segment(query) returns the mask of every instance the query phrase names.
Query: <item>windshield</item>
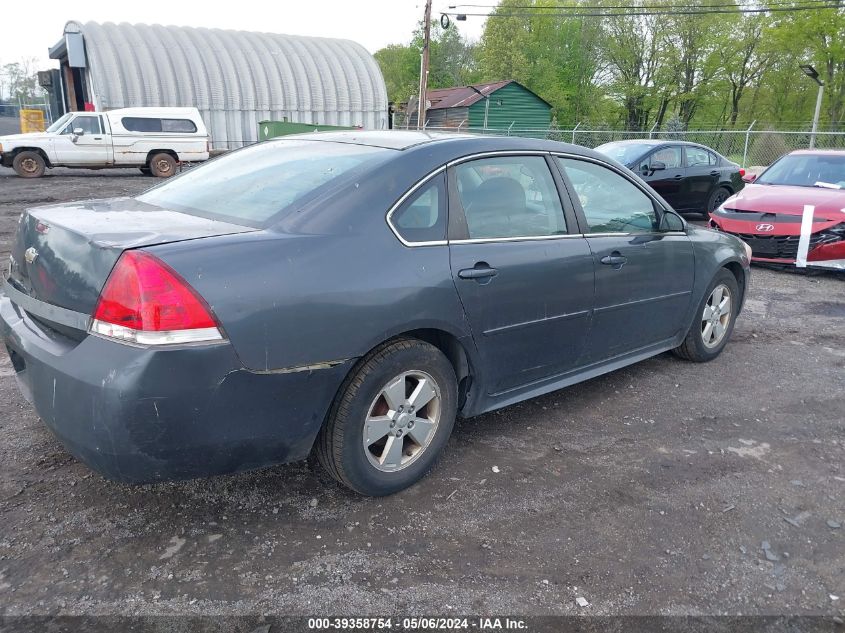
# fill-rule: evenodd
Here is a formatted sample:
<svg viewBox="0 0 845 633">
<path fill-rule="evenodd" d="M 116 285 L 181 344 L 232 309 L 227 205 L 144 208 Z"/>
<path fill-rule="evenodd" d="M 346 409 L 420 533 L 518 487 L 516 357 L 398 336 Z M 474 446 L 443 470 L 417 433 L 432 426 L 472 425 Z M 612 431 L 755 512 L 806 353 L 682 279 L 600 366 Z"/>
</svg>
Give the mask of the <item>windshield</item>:
<svg viewBox="0 0 845 633">
<path fill-rule="evenodd" d="M 298 201 L 317 195 L 342 177 L 358 173 L 383 161 L 393 154 L 393 150 L 350 144 L 297 140 L 279 140 L 257 144 L 228 154 L 186 172 L 140 195 L 137 199 L 150 204 L 191 214 L 253 226 L 260 226 Z"/>
<path fill-rule="evenodd" d="M 845 188 L 845 155 L 823 154 L 790 154 L 780 159 L 767 169 L 755 182 L 761 184 L 837 188 Z"/>
<path fill-rule="evenodd" d="M 624 165 L 632 164 L 639 160 L 645 154 L 657 145 L 653 143 L 634 143 L 612 142 L 597 147 L 596 150 Z"/>
<path fill-rule="evenodd" d="M 46 132 L 51 133 L 55 133 L 62 129 L 65 124 L 73 117 L 73 113 L 67 113 L 56 121 L 46 129 Z"/>
</svg>

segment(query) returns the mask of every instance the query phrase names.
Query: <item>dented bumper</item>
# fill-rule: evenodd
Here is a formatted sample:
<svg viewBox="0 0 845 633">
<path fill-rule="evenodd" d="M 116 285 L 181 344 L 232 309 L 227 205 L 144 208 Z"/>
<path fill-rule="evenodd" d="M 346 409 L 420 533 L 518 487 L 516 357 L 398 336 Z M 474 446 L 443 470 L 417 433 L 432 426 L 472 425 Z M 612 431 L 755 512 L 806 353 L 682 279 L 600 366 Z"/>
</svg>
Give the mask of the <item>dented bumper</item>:
<svg viewBox="0 0 845 633">
<path fill-rule="evenodd" d="M 157 349 L 134 347 L 90 335 L 77 342 L 43 326 L 5 296 L 0 296 L 0 333 L 12 360 L 20 388 L 47 426 L 73 455 L 109 479 L 137 483 L 192 478 L 237 471 L 306 458 L 328 409 L 352 361 L 300 371 L 255 372 L 244 369 L 230 343 Z"/>
</svg>

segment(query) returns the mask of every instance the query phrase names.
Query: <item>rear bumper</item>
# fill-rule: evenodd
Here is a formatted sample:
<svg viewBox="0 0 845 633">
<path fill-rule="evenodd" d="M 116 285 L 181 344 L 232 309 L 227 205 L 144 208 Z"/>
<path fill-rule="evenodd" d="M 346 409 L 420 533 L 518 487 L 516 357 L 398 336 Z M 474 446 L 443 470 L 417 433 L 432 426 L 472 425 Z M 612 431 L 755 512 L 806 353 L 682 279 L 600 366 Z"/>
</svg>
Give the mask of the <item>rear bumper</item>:
<svg viewBox="0 0 845 633">
<path fill-rule="evenodd" d="M 0 295 L 0 331 L 15 368 L 20 388 L 47 426 L 73 455 L 109 479 L 138 483 L 198 477 L 231 472 L 306 458 L 331 402 L 352 361 L 313 371 L 256 373 L 243 368 L 230 344 L 173 347 L 169 349 L 137 348 L 89 335 L 81 343 L 48 332 L 6 297 Z"/>
</svg>

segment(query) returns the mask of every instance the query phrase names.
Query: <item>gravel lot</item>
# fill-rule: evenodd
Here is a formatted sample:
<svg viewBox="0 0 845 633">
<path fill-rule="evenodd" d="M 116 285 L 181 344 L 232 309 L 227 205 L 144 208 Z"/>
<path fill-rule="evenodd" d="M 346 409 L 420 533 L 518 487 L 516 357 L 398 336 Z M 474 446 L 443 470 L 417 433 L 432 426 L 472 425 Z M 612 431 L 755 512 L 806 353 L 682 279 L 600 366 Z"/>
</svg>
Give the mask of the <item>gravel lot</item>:
<svg viewBox="0 0 845 633">
<path fill-rule="evenodd" d="M 373 500 L 349 494 L 308 462 L 208 480 L 134 487 L 104 481 L 66 453 L 19 394 L 7 356 L 0 363 L 0 614 L 256 614 L 392 614 L 504 613 L 527 614 L 845 614 L 845 528 L 845 453 L 845 275 L 785 273 L 756 268 L 746 309 L 723 356 L 708 365 L 689 364 L 667 355 L 495 413 L 459 422 L 441 464 L 422 483 L 394 497 Z M 134 170 L 93 172 L 55 170 L 39 181 L 22 180 L 0 167 L 0 257 L 5 263 L 17 218 L 25 207 L 57 201 L 135 193 L 156 182 Z"/>
</svg>

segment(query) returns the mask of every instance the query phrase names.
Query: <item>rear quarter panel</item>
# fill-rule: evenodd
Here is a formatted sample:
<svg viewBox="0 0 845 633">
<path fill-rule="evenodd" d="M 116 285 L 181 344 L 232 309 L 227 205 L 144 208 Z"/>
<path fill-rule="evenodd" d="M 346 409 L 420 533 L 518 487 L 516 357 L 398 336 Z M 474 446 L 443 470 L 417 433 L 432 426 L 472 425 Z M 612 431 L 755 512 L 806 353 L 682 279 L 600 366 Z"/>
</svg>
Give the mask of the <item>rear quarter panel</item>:
<svg viewBox="0 0 845 633">
<path fill-rule="evenodd" d="M 268 371 L 360 357 L 378 344 L 398 334 L 419 328 L 435 328 L 469 341 L 470 332 L 451 277 L 448 246 L 406 247 L 400 243 L 384 220 L 389 207 L 425 172 L 425 164 L 406 172 L 386 169 L 376 178 L 365 180 L 312 208 L 290 215 L 279 226 L 255 233 L 169 244 L 150 249 L 185 277 L 211 305 L 246 368 Z"/>
</svg>

